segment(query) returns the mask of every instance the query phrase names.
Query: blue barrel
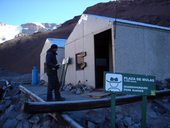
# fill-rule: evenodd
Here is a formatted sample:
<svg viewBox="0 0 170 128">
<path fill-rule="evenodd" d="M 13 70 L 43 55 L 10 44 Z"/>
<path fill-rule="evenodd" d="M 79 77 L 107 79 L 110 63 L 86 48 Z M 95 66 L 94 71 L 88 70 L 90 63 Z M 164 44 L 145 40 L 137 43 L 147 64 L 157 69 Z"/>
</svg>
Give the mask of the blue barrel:
<svg viewBox="0 0 170 128">
<path fill-rule="evenodd" d="M 37 85 L 38 83 L 38 71 L 35 65 L 32 70 L 32 85 Z"/>
</svg>

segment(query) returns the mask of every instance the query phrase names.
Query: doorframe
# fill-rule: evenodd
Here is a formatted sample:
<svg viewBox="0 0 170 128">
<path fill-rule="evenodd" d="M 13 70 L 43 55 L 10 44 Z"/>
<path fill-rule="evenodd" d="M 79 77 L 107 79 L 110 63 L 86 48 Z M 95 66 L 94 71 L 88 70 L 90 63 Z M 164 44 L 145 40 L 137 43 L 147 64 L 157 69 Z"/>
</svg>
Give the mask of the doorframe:
<svg viewBox="0 0 170 128">
<path fill-rule="evenodd" d="M 104 29 L 101 31 L 95 32 L 93 35 L 94 45 L 93 43 L 94 47 L 94 78 L 95 88 L 97 88 L 96 81 L 96 61 L 95 46 L 95 35 L 99 34 L 108 30 L 110 30 L 111 42 L 107 45 L 109 45 L 109 66 L 108 67 L 110 72 L 116 71 L 115 70 L 115 64 L 114 59 L 115 61 L 115 57 L 114 54 L 115 56 L 114 45 L 114 41 L 113 34 L 114 36 L 113 31 L 114 33 L 113 29 L 113 25 L 112 27 L 107 27 L 109 28 Z M 110 47 L 111 45 L 111 49 L 110 51 Z M 105 77 L 101 78 L 104 79 L 104 78 Z"/>
</svg>

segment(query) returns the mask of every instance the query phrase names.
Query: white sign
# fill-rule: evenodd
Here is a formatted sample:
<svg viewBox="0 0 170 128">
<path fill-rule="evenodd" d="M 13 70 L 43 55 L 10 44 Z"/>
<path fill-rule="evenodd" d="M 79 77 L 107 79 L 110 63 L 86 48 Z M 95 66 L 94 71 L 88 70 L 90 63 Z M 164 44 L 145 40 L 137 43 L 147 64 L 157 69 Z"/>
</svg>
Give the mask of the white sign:
<svg viewBox="0 0 170 128">
<path fill-rule="evenodd" d="M 105 77 L 105 90 L 108 91 L 118 92 L 122 92 L 123 88 L 123 76 L 120 74 L 107 73 Z"/>
</svg>

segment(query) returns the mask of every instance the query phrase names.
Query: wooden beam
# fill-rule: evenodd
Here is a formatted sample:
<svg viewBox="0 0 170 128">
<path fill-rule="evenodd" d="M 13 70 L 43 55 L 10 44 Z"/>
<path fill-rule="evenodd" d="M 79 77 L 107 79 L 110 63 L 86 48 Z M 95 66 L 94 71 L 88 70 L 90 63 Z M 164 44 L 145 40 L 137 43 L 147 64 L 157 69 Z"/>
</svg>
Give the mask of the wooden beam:
<svg viewBox="0 0 170 128">
<path fill-rule="evenodd" d="M 109 98 L 102 98 L 104 99 L 99 99 L 83 100 L 69 101 L 65 101 L 47 102 L 26 102 L 24 106 L 24 111 L 28 113 L 44 113 L 59 112 L 70 111 L 74 111 L 90 109 L 102 108 L 106 107 L 110 107 L 111 103 L 111 99 Z M 143 100 L 141 96 L 134 96 L 130 95 L 132 96 L 122 96 L 116 97 L 116 105 L 122 105 L 131 103 Z M 148 99 L 152 99 L 159 98 L 166 96 L 170 96 L 170 89 L 168 89 L 166 90 L 157 91 L 156 93 L 156 96 L 148 96 Z"/>
</svg>

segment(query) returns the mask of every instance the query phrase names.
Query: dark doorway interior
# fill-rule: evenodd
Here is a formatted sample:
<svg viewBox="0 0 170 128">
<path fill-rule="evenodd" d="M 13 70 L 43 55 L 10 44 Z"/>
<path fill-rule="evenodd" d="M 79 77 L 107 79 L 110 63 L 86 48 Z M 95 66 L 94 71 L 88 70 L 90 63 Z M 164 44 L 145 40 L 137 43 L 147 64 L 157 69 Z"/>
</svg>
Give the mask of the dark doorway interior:
<svg viewBox="0 0 170 128">
<path fill-rule="evenodd" d="M 95 80 L 96 88 L 103 88 L 103 75 L 104 71 L 112 71 L 113 68 L 112 59 L 113 61 L 112 56 L 112 46 L 111 29 L 110 29 L 108 30 L 107 30 L 95 35 L 94 38 L 95 54 Z"/>
</svg>

